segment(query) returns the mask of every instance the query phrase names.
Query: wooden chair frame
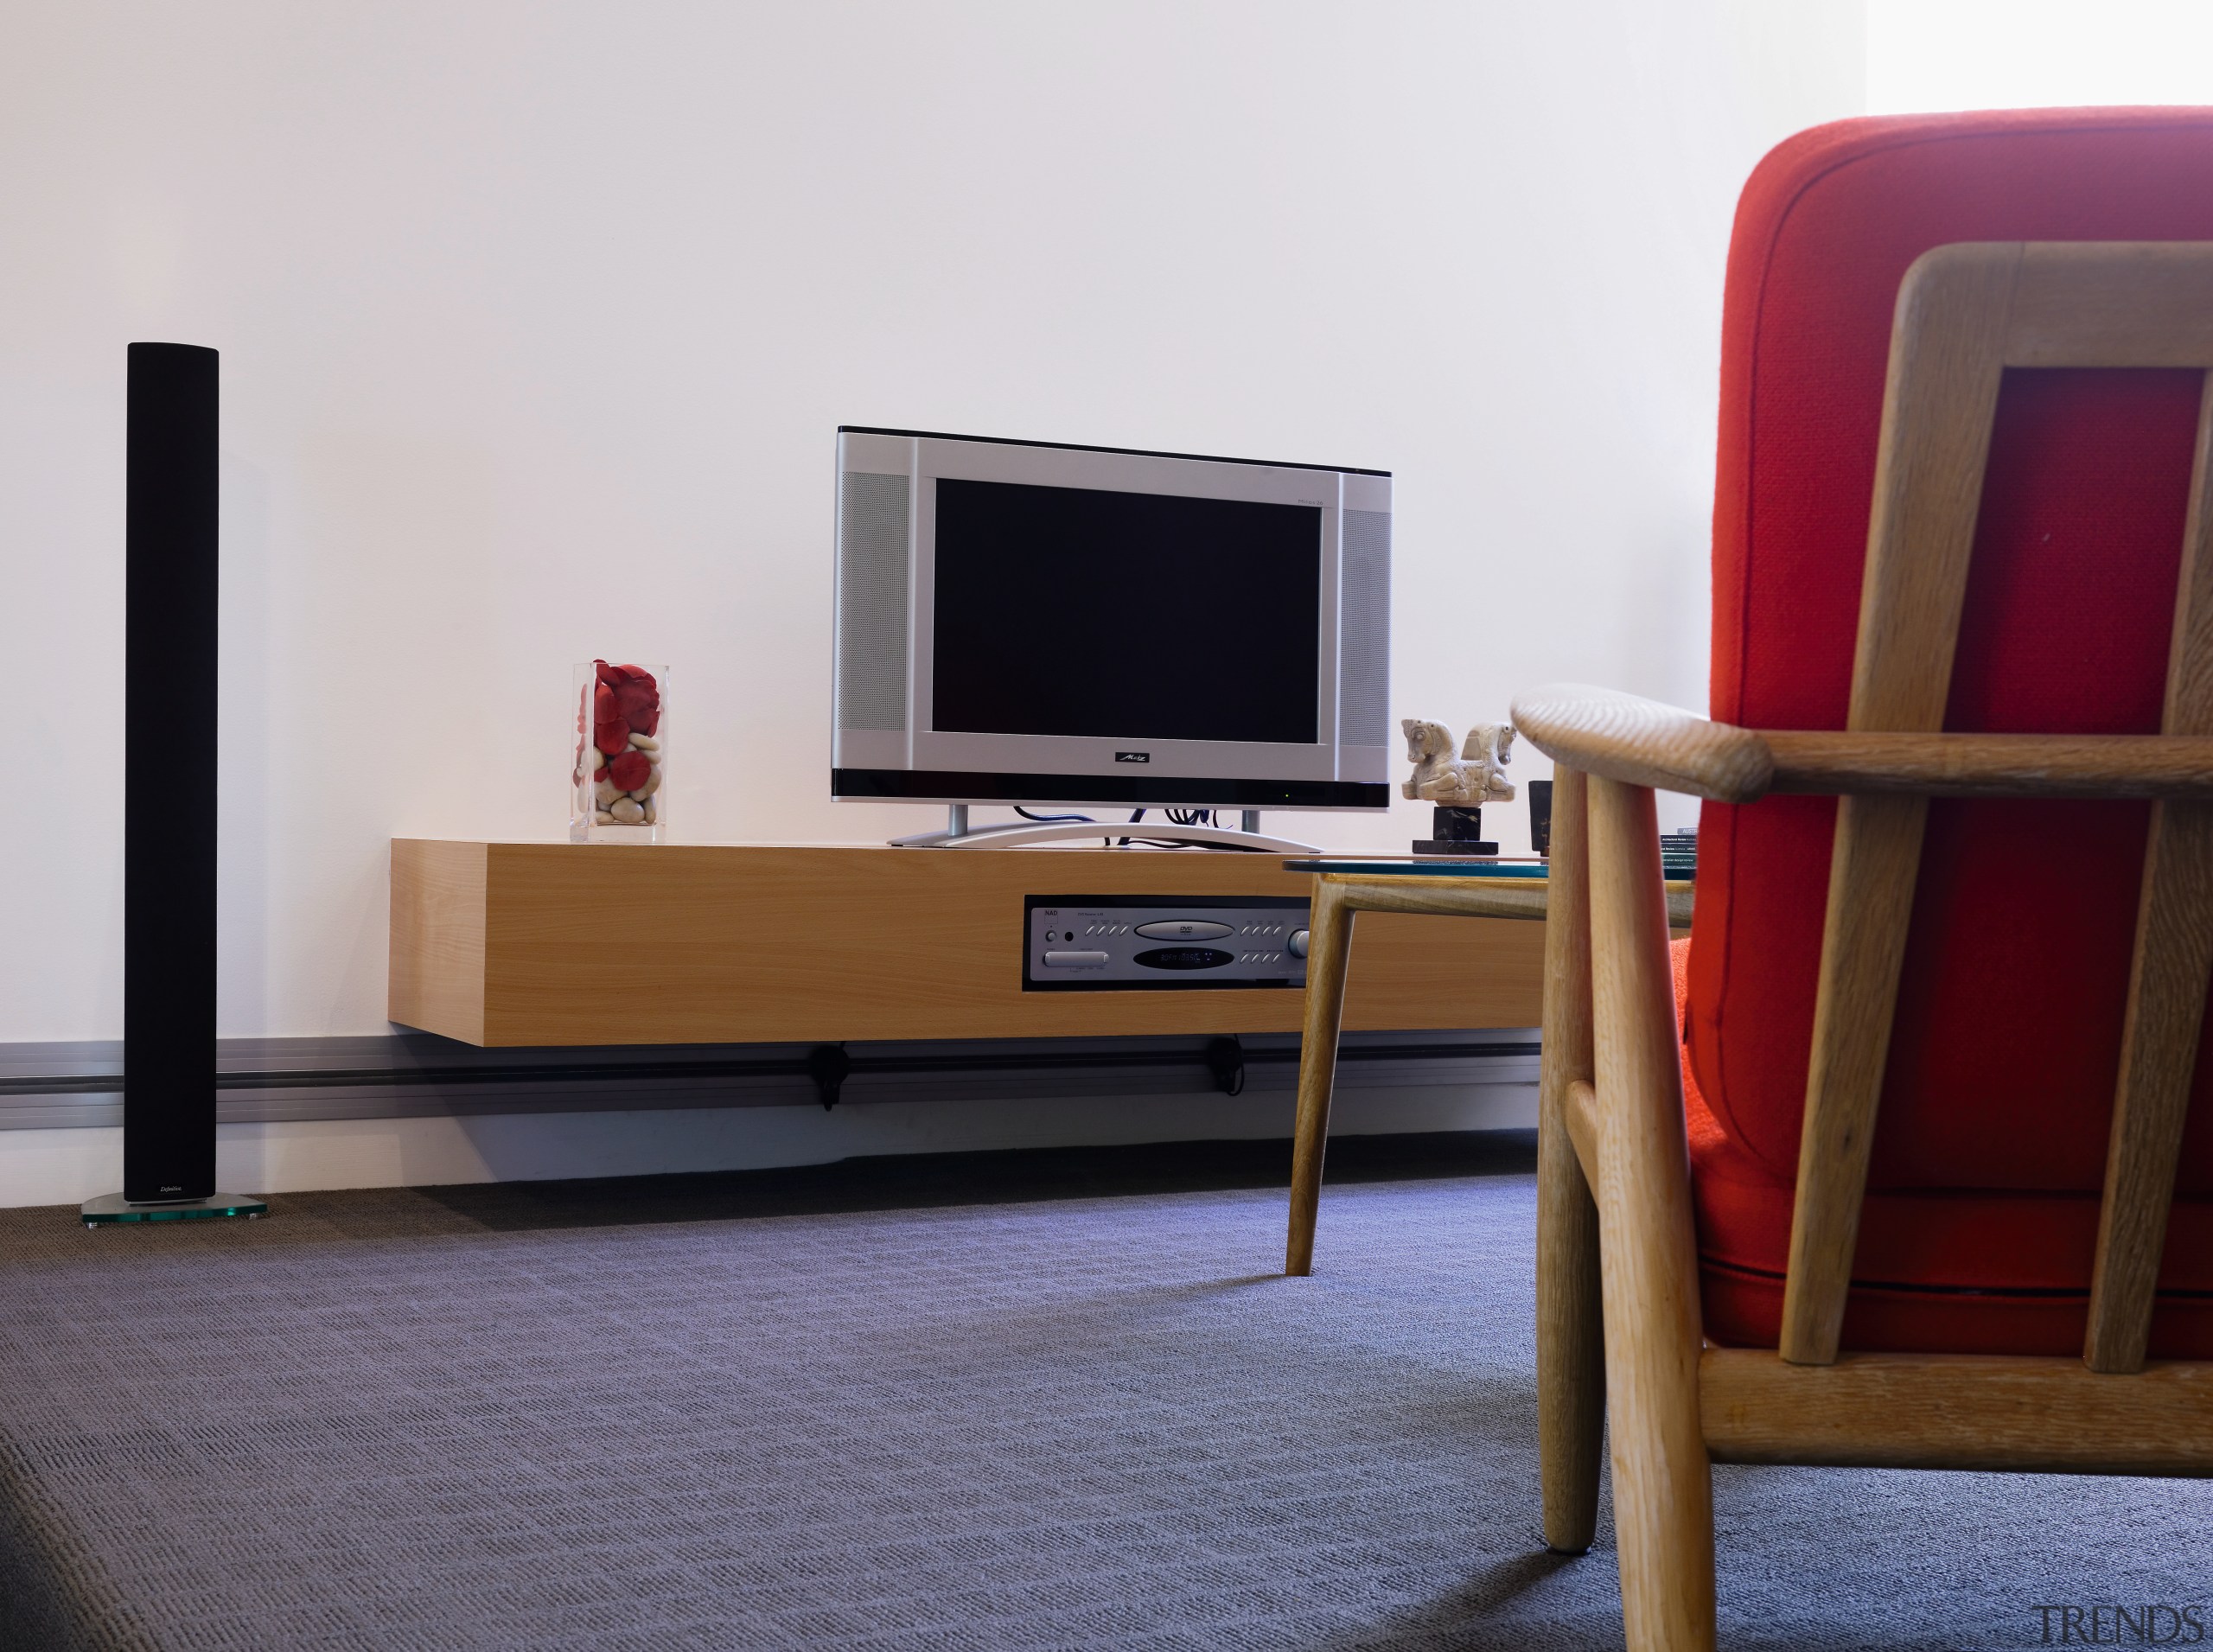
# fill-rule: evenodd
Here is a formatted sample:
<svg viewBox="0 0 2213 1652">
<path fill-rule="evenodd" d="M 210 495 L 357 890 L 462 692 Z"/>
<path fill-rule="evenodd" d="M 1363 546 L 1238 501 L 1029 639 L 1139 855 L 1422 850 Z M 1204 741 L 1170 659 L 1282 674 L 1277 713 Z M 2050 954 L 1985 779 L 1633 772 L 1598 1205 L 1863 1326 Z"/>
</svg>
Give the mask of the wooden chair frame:
<svg viewBox="0 0 2213 1652">
<path fill-rule="evenodd" d="M 1733 728 L 1631 697 L 1567 685 L 1517 698 L 1516 726 L 1556 762 L 1540 1113 L 1539 1348 L 1546 1533 L 1553 1547 L 1579 1553 L 1595 1531 L 1602 1415 L 1608 1417 L 1627 1642 L 1632 1649 L 1712 1647 L 1716 1631 L 1710 1462 L 2204 1476 L 2213 1473 L 2213 1362 L 2145 1360 L 2213 953 L 2213 378 L 2202 408 L 2160 735 L 2055 737 L 1942 733 L 1993 419 L 2006 367 L 2213 367 L 2213 244 L 2003 244 L 1942 246 L 1917 260 L 1901 287 L 1892 340 L 1846 731 L 1767 732 Z M 1929 796 L 2150 797 L 2153 801 L 2083 1354 L 2076 1358 L 1840 1353 L 1840 1340 Z M 1652 790 L 1657 786 L 1738 803 L 1776 791 L 1840 794 L 1779 1349 L 1725 1349 L 1704 1343 L 1679 1055 Z"/>
</svg>

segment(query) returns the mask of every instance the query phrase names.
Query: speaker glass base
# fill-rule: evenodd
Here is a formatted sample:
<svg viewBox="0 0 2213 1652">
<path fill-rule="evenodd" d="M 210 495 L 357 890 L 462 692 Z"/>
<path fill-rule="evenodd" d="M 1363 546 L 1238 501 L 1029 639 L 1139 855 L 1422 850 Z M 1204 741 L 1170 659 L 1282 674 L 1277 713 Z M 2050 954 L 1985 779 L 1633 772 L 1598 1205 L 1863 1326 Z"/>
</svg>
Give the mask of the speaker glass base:
<svg viewBox="0 0 2213 1652">
<path fill-rule="evenodd" d="M 220 1217 L 261 1217 L 268 1209 L 266 1201 L 258 1197 L 217 1193 L 203 1199 L 157 1203 L 132 1203 L 119 1193 L 100 1196 L 84 1202 L 80 1208 L 81 1217 L 87 1228 L 109 1223 L 159 1221 Z"/>
</svg>

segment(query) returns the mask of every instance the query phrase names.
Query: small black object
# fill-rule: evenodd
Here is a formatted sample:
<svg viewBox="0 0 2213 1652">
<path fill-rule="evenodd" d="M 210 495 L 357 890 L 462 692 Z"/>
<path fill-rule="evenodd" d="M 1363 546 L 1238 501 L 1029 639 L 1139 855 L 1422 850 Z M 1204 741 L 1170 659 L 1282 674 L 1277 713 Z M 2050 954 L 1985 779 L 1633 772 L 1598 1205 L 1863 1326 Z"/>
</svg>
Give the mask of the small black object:
<svg viewBox="0 0 2213 1652">
<path fill-rule="evenodd" d="M 826 1111 L 832 1109 L 840 1099 L 842 1086 L 852 1071 L 852 1062 L 842 1044 L 822 1044 L 815 1047 L 809 1054 L 807 1063 L 808 1075 L 816 1086 L 822 1107 Z"/>
<path fill-rule="evenodd" d="M 131 1204 L 202 1202 L 216 1192 L 216 771 L 209 755 L 215 740 L 218 673 L 218 352 L 171 342 L 128 346 L 124 827 L 124 1200 Z"/>
<path fill-rule="evenodd" d="M 1541 857 L 1549 858 L 1552 812 L 1553 781 L 1549 779 L 1527 781 L 1530 838 L 1533 852 Z"/>
<path fill-rule="evenodd" d="M 1241 1094 L 1246 1083 L 1245 1057 L 1240 1040 L 1233 1036 L 1212 1039 L 1207 1049 L 1205 1059 L 1214 1076 L 1217 1089 L 1225 1095 L 1234 1096 Z"/>
</svg>

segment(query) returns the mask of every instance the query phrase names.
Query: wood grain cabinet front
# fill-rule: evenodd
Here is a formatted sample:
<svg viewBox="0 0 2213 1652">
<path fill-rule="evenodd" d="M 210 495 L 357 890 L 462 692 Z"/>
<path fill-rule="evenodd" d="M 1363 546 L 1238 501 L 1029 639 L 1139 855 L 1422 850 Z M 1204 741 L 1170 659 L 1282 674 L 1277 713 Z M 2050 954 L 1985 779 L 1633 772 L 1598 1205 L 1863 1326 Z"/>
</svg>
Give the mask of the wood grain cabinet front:
<svg viewBox="0 0 2213 1652">
<path fill-rule="evenodd" d="M 1040 993 L 1022 990 L 1027 896 L 1309 896 L 1312 879 L 1262 855 L 1087 849 L 953 851 L 865 846 L 663 845 L 650 847 L 394 839 L 392 848 L 389 1017 L 395 1022 L 484 1047 L 1291 1032 L 1301 1027 L 1304 992 L 1294 988 Z M 1343 1024 L 1357 1030 L 1534 1026 L 1541 1013 L 1542 923 L 1365 914 Z"/>
</svg>

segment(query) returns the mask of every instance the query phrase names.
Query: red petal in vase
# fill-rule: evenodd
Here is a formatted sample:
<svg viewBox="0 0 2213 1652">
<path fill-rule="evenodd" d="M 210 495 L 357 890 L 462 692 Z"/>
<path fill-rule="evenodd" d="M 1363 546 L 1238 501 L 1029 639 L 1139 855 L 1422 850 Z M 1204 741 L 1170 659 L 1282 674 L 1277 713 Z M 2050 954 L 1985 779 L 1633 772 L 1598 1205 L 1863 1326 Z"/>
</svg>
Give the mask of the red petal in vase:
<svg viewBox="0 0 2213 1652">
<path fill-rule="evenodd" d="M 629 680 L 629 673 L 625 667 L 611 665 L 607 661 L 595 660 L 596 675 L 599 683 L 607 686 L 616 686 Z"/>
<path fill-rule="evenodd" d="M 599 724 L 595 730 L 595 744 L 600 751 L 612 756 L 628 749 L 630 724 L 618 718 Z"/>
<path fill-rule="evenodd" d="M 652 737 L 656 735 L 660 711 L 656 705 L 634 716 L 628 720 L 634 731 Z"/>
<path fill-rule="evenodd" d="M 620 790 L 631 791 L 644 784 L 651 771 L 650 762 L 641 751 L 631 750 L 614 758 L 609 768 L 613 782 Z"/>
<path fill-rule="evenodd" d="M 609 766 L 603 764 L 593 773 L 593 779 L 596 782 L 606 781 L 609 778 Z"/>
<path fill-rule="evenodd" d="M 606 724 L 619 716 L 612 689 L 603 684 L 596 688 L 594 697 L 594 720 L 596 724 Z"/>
<path fill-rule="evenodd" d="M 641 684 L 647 689 L 654 692 L 657 699 L 657 682 L 653 674 L 644 667 L 635 664 L 626 664 L 617 668 L 627 673 L 630 680 Z"/>
<path fill-rule="evenodd" d="M 613 692 L 617 714 L 629 720 L 656 707 L 658 700 L 652 690 L 644 685 L 633 682 L 617 686 Z"/>
</svg>

